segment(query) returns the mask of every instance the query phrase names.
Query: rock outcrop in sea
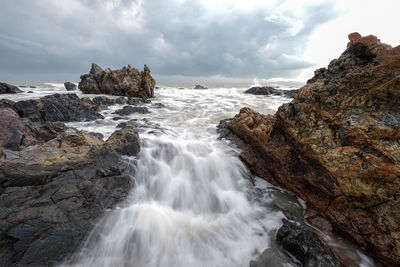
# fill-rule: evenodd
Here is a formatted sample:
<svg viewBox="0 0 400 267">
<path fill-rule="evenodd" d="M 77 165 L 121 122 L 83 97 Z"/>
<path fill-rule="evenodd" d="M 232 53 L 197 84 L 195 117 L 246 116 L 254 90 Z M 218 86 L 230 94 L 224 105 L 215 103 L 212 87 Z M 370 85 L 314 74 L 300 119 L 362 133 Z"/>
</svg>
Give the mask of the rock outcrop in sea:
<svg viewBox="0 0 400 267">
<path fill-rule="evenodd" d="M 24 92 L 21 90 L 16 86 L 1 82 L 0 83 L 0 94 L 12 94 Z"/>
<path fill-rule="evenodd" d="M 254 86 L 256 87 L 252 87 L 245 91 L 245 93 L 257 95 L 279 95 L 284 96 L 289 98 L 293 98 L 297 96 L 299 91 L 298 89 L 286 90 L 278 89 L 268 86 L 260 87 L 262 86 Z"/>
<path fill-rule="evenodd" d="M 307 202 L 307 219 L 312 223 L 322 217 L 327 219 L 335 230 L 359 245 L 364 251 L 385 266 L 400 266 L 400 70 L 400 50 L 380 42 L 378 38 L 372 35 L 362 37 L 357 33 L 349 35 L 350 41 L 347 48 L 339 58 L 331 61 L 328 67 L 316 70 L 314 75 L 300 91 L 298 96 L 290 103 L 282 105 L 274 115 L 264 115 L 244 107 L 233 119 L 222 121 L 219 126 L 222 136 L 232 140 L 242 149 L 241 158 L 253 172 L 274 184 L 287 188 Z"/>
<path fill-rule="evenodd" d="M 73 91 L 77 89 L 77 85 L 73 83 L 69 82 L 65 82 L 64 85 L 64 86 L 67 91 Z"/>
<path fill-rule="evenodd" d="M 131 129 L 116 130 L 105 142 L 96 134 L 69 128 L 61 121 L 66 122 L 99 119 L 101 115 L 92 110 L 91 106 L 72 94 L 47 96 L 37 100 L 22 101 L 15 103 L 6 99 L 0 102 L 0 265 L 5 266 L 53 266 L 77 250 L 84 239 L 95 224 L 103 215 L 107 209 L 111 209 L 126 197 L 132 185 L 132 175 L 134 174 L 129 162 L 123 159 L 123 155 L 133 156 L 141 150 L 138 133 Z"/>
<path fill-rule="evenodd" d="M 83 93 L 90 94 L 106 94 L 123 96 L 136 97 L 149 98 L 154 96 L 155 79 L 150 75 L 150 70 L 145 64 L 143 72 L 134 68 L 129 65 L 118 70 L 112 70 L 108 68 L 105 70 L 93 63 L 89 74 L 82 75 L 78 87 Z"/>
</svg>

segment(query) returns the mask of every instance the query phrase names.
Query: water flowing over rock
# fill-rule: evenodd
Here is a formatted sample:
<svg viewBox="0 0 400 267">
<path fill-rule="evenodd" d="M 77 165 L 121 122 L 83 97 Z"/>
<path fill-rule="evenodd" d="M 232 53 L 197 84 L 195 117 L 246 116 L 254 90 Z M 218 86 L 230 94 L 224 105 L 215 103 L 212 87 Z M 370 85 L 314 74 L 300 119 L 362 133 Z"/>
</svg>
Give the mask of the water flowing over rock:
<svg viewBox="0 0 400 267">
<path fill-rule="evenodd" d="M 297 96 L 299 91 L 298 89 L 288 90 L 277 89 L 269 86 L 264 87 L 256 86 L 258 87 L 253 87 L 245 91 L 245 93 L 257 95 L 281 95 L 289 98 L 293 98 Z"/>
<path fill-rule="evenodd" d="M 89 74 L 82 75 L 78 87 L 83 93 L 92 94 L 106 94 L 124 96 L 148 98 L 154 96 L 155 81 L 151 75 L 148 67 L 144 64 L 144 70 L 140 72 L 140 71 L 134 68 L 129 65 L 118 70 L 113 70 L 109 69 L 104 70 L 96 64 L 92 64 Z"/>
<path fill-rule="evenodd" d="M 77 89 L 77 85 L 73 83 L 69 82 L 65 82 L 64 85 L 64 86 L 67 91 L 73 91 Z"/>
<path fill-rule="evenodd" d="M 0 83 L 0 94 L 9 94 L 22 93 L 23 91 L 21 90 L 16 86 L 1 82 Z"/>
<path fill-rule="evenodd" d="M 300 91 L 298 96 L 290 103 L 282 105 L 275 115 L 263 115 L 244 107 L 233 119 L 221 122 L 220 126 L 221 135 L 233 140 L 242 148 L 241 159 L 258 175 L 275 184 L 287 188 L 306 201 L 310 210 L 314 210 L 314 216 L 321 216 L 326 218 L 332 223 L 333 229 L 348 237 L 385 266 L 400 266 L 400 89 L 400 51 L 380 42 L 374 35 L 362 37 L 357 34 L 350 34 L 348 47 L 340 57 L 332 61 L 328 67 L 317 70 L 314 75 Z"/>
</svg>

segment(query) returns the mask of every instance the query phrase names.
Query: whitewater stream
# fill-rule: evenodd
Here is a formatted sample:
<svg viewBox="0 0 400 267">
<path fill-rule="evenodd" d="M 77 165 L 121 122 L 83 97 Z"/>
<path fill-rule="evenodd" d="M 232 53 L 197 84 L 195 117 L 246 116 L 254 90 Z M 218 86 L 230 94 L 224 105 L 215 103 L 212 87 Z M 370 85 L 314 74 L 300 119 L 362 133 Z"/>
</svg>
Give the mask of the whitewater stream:
<svg viewBox="0 0 400 267">
<path fill-rule="evenodd" d="M 132 173 L 134 186 L 127 200 L 116 208 L 107 212 L 105 216 L 92 231 L 79 252 L 65 262 L 62 266 L 77 266 L 188 267 L 238 267 L 246 266 L 266 249 L 270 248 L 271 258 L 271 266 L 293 266 L 290 259 L 276 247 L 274 237 L 287 213 L 301 220 L 304 209 L 304 203 L 290 194 L 256 177 L 255 186 L 250 181 L 251 175 L 238 157 L 239 151 L 226 140 L 219 140 L 216 127 L 220 120 L 233 117 L 244 105 L 263 113 L 274 113 L 280 105 L 291 100 L 277 96 L 257 96 L 244 94 L 245 88 L 219 88 L 203 90 L 181 89 L 174 87 L 161 87 L 154 92 L 156 96 L 150 104 L 142 104 L 150 109 L 150 114 L 134 114 L 119 120 L 113 120 L 117 115 L 111 113 L 124 105 L 115 105 L 101 112 L 106 119 L 92 122 L 67 123 L 67 125 L 86 130 L 103 134 L 106 140 L 119 123 L 134 119 L 143 126 L 140 131 L 141 151 L 136 157 L 125 158 L 133 164 Z M 351 266 L 374 266 L 373 262 L 363 254 L 343 240 L 324 237 L 336 251 L 346 255 Z M 39 97 L 55 93 L 67 93 L 60 84 L 47 84 L 35 89 L 26 89 L 34 92 L 7 97 L 16 100 Z"/>
</svg>

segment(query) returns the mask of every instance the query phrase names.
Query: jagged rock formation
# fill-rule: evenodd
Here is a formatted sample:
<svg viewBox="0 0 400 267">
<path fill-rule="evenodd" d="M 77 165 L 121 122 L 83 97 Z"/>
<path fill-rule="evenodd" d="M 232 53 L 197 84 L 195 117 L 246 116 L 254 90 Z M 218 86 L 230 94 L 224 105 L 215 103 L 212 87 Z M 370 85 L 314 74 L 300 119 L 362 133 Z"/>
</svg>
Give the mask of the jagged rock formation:
<svg viewBox="0 0 400 267">
<path fill-rule="evenodd" d="M 140 72 L 140 71 L 134 68 L 129 65 L 118 70 L 113 70 L 109 69 L 104 70 L 96 64 L 92 64 L 89 74 L 82 75 L 78 87 L 83 93 L 90 94 L 106 94 L 124 96 L 148 98 L 154 96 L 155 81 L 151 75 L 148 67 L 144 64 L 144 70 Z"/>
<path fill-rule="evenodd" d="M 16 86 L 1 82 L 0 83 L 0 94 L 12 94 L 24 92 L 21 90 L 17 87 Z"/>
<path fill-rule="evenodd" d="M 272 87 L 267 86 L 263 87 L 257 86 L 256 87 L 252 87 L 245 91 L 245 93 L 257 95 L 281 95 L 289 98 L 293 98 L 297 96 L 299 91 L 298 89 L 288 90 L 277 89 Z"/>
<path fill-rule="evenodd" d="M 350 34 L 348 48 L 339 58 L 332 61 L 328 67 L 317 70 L 314 76 L 300 91 L 299 95 L 290 103 L 282 105 L 274 115 L 262 115 L 244 107 L 233 119 L 221 122 L 220 127 L 221 135 L 234 140 L 242 149 L 241 158 L 255 173 L 273 183 L 287 188 L 306 201 L 313 217 L 322 216 L 329 220 L 335 230 L 348 237 L 381 263 L 388 266 L 400 266 L 400 70 L 400 50 L 380 42 L 374 35 L 362 37 L 358 34 Z"/>
</svg>

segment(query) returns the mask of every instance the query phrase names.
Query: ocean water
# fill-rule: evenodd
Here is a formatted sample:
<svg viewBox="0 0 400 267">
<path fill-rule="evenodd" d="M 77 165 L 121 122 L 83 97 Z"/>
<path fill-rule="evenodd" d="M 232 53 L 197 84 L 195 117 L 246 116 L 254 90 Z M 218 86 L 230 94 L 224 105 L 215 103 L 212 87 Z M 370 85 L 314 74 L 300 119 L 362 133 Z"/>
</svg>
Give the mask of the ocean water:
<svg viewBox="0 0 400 267">
<path fill-rule="evenodd" d="M 304 203 L 289 193 L 256 177 L 255 186 L 250 181 L 251 174 L 239 159 L 239 150 L 228 141 L 217 139 L 216 126 L 220 120 L 233 117 L 242 107 L 247 106 L 261 113 L 272 114 L 281 105 L 292 100 L 279 96 L 257 96 L 243 93 L 250 86 L 236 87 L 222 87 L 199 90 L 176 86 L 163 86 L 159 85 L 151 104 L 142 104 L 150 109 L 150 114 L 133 114 L 117 121 L 113 120 L 117 115 L 112 113 L 123 106 L 117 104 L 101 112 L 106 119 L 89 122 L 76 122 L 67 124 L 78 129 L 101 133 L 107 139 L 119 123 L 135 118 L 145 126 L 140 132 L 142 151 L 135 157 L 125 158 L 135 165 L 134 186 L 127 200 L 108 212 L 92 231 L 78 252 L 60 265 L 67 266 L 177 266 L 207 267 L 220 266 L 246 266 L 264 250 L 270 247 L 275 266 L 293 266 L 290 259 L 276 247 L 274 238 L 283 218 L 289 213 L 303 222 Z M 349 266 L 374 266 L 373 262 L 356 248 L 342 239 L 323 236 L 338 253 L 345 255 Z M 67 92 L 60 83 L 36 83 L 37 88 L 22 88 L 25 93 L 13 95 L 1 95 L 0 98 L 9 98 L 15 101 L 25 99 L 36 98 L 55 93 L 75 93 L 82 97 L 80 90 Z M 161 108 L 155 103 L 162 103 Z"/>
</svg>

